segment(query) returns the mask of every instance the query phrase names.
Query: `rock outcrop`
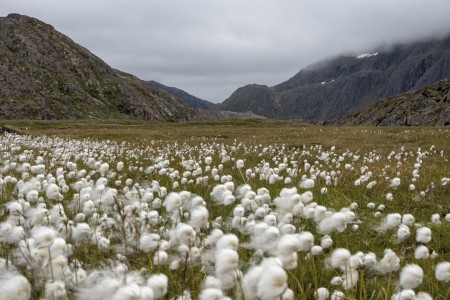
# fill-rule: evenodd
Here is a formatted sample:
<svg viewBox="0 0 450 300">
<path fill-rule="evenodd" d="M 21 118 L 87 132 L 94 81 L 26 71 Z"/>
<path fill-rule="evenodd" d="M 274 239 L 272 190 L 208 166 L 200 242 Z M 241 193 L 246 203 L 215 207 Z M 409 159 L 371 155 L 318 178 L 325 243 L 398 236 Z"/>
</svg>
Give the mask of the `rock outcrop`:
<svg viewBox="0 0 450 300">
<path fill-rule="evenodd" d="M 348 125 L 369 125 L 390 126 L 395 125 L 418 126 L 441 126 L 450 125 L 450 78 L 431 84 L 417 90 L 386 98 L 380 100 L 366 109 L 359 112 L 349 114 L 338 120 L 333 124 Z"/>
</svg>

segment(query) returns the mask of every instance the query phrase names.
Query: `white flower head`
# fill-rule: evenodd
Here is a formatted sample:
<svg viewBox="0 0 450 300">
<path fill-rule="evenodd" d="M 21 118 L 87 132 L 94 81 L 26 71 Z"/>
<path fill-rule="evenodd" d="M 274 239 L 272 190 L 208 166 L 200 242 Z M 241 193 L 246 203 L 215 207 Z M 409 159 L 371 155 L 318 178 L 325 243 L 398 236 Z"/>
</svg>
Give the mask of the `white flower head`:
<svg viewBox="0 0 450 300">
<path fill-rule="evenodd" d="M 150 277 L 147 281 L 147 285 L 154 291 L 154 297 L 157 299 L 162 297 L 167 293 L 168 285 L 168 278 L 166 275 L 162 274 L 155 274 Z"/>
<path fill-rule="evenodd" d="M 438 264 L 437 264 L 435 268 L 435 276 L 438 281 L 449 282 L 450 280 L 450 262 L 442 262 Z"/>
<path fill-rule="evenodd" d="M 430 228 L 426 227 L 422 227 L 418 229 L 416 233 L 416 240 L 417 242 L 426 243 L 430 242 L 432 238 L 432 233 Z"/>
<path fill-rule="evenodd" d="M 415 264 L 409 264 L 405 266 L 404 266 L 400 274 L 400 284 L 403 288 L 408 289 L 414 289 L 416 288 L 422 283 L 423 279 L 424 273 L 421 267 Z"/>
</svg>

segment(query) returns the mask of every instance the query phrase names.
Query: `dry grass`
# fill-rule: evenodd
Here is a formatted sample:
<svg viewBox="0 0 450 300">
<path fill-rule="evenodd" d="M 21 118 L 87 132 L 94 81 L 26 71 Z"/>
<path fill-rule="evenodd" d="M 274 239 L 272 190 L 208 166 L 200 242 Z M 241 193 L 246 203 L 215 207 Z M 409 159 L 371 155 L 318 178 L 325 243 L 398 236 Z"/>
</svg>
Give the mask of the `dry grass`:
<svg viewBox="0 0 450 300">
<path fill-rule="evenodd" d="M 49 121 L 0 121 L 0 125 L 6 125 L 31 135 L 52 135 L 69 138 L 89 138 L 102 140 L 106 139 L 144 144 L 149 141 L 158 141 L 162 143 L 179 142 L 190 144 L 195 144 L 214 141 L 227 144 L 235 142 L 244 142 L 249 145 L 264 145 L 283 144 L 287 147 L 295 147 L 321 144 L 325 148 L 333 146 L 344 149 L 367 151 L 374 150 L 380 151 L 387 150 L 402 146 L 413 149 L 419 147 L 429 147 L 433 145 L 445 151 L 450 151 L 450 130 L 446 127 L 391 127 L 319 126 L 296 122 L 257 120 L 226 119 L 218 121 L 179 123 L 166 123 L 135 121 L 111 120 Z"/>
</svg>

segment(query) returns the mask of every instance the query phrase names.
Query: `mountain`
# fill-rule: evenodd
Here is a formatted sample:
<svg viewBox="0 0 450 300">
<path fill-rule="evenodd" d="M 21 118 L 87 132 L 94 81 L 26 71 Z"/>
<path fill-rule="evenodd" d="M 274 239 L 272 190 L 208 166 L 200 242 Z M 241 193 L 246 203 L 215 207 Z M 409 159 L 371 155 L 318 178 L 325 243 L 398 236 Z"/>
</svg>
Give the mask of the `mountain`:
<svg viewBox="0 0 450 300">
<path fill-rule="evenodd" d="M 111 68 L 105 62 L 46 23 L 30 17 L 17 14 L 11 14 L 6 17 L 0 17 L 0 119 L 66 119 L 89 118 L 130 118 L 150 120 L 195 120 L 201 118 L 200 113 L 187 105 L 179 99 L 150 86 L 147 82 L 140 80 L 134 76 Z"/>
<path fill-rule="evenodd" d="M 181 99 L 191 107 L 197 109 L 208 110 L 212 110 L 215 108 L 216 104 L 213 103 L 196 97 L 179 88 L 166 86 L 158 82 L 154 81 L 149 81 L 150 84 L 154 87 L 158 89 L 166 92 Z"/>
<path fill-rule="evenodd" d="M 333 124 L 348 125 L 374 125 L 389 126 L 393 125 L 424 126 L 437 126 L 450 125 L 450 78 L 431 84 L 417 90 L 386 98 L 380 100 L 366 109 L 359 112 L 349 114 L 338 120 Z"/>
<path fill-rule="evenodd" d="M 450 77 L 450 36 L 443 38 L 393 46 L 389 48 L 380 49 L 370 54 L 357 55 L 343 55 L 330 60 L 321 62 L 303 69 L 287 81 L 272 87 L 254 84 L 245 86 L 238 89 L 218 107 L 223 110 L 240 111 L 250 111 L 267 117 L 285 119 L 304 119 L 320 121 L 331 120 L 338 118 L 350 112 L 359 110 L 366 107 L 381 98 L 405 92 Z"/>
</svg>

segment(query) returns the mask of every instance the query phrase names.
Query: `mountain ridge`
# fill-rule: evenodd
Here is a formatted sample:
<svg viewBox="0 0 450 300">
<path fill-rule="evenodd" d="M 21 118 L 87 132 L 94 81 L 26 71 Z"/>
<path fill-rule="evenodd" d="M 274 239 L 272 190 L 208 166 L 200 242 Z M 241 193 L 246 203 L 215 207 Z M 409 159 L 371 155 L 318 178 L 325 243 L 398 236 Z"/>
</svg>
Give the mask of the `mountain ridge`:
<svg viewBox="0 0 450 300">
<path fill-rule="evenodd" d="M 309 66 L 303 69 L 286 81 L 271 87 L 253 84 L 238 88 L 232 95 L 219 105 L 219 109 L 235 111 L 249 110 L 267 117 L 283 119 L 303 119 L 319 121 L 327 121 L 336 119 L 350 112 L 362 109 L 384 97 L 398 94 L 430 84 L 450 76 L 450 35 L 440 39 L 431 39 L 408 44 L 398 44 L 386 49 L 380 49 L 371 55 L 359 56 L 342 55 Z"/>
<path fill-rule="evenodd" d="M 160 120 L 179 121 L 198 120 L 202 118 L 199 112 L 191 108 L 179 99 L 155 89 L 135 76 L 112 68 L 94 54 L 65 35 L 59 32 L 51 25 L 34 18 L 18 14 L 10 14 L 6 17 L 0 17 L 0 86 L 0 117 L 4 119 L 67 119 L 90 118 L 129 118 L 149 120 Z"/>
<path fill-rule="evenodd" d="M 157 89 L 162 90 L 179 98 L 189 105 L 191 107 L 196 109 L 209 110 L 213 110 L 216 106 L 216 104 L 206 100 L 201 99 L 183 90 L 176 87 L 167 86 L 163 84 L 153 80 L 147 82 Z"/>
</svg>

